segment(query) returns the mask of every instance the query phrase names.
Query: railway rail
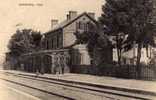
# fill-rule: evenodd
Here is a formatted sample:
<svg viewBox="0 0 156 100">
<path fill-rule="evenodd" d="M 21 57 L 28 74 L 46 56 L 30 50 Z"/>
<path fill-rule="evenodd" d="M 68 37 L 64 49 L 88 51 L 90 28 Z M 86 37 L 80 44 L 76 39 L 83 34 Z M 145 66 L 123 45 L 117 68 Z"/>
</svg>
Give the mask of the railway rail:
<svg viewBox="0 0 156 100">
<path fill-rule="evenodd" d="M 126 100 L 132 100 L 130 99 L 137 100 L 154 100 L 155 97 L 156 99 L 156 94 L 152 92 L 148 92 L 139 90 L 130 89 L 115 87 L 110 86 L 106 86 L 94 84 L 92 84 L 80 82 L 66 80 L 53 78 L 49 78 L 41 76 L 36 77 L 35 75 L 21 74 L 17 74 L 9 72 L 5 72 L 6 75 L 12 75 L 18 77 L 24 78 L 32 80 L 41 81 L 39 82 L 44 82 L 52 84 L 56 84 L 62 86 L 64 86 L 68 88 L 75 88 L 80 89 L 86 91 L 91 94 L 96 95 L 103 96 L 111 100 L 120 100 L 120 99 L 114 97 L 116 97 L 116 96 L 120 97 L 124 97 L 128 99 Z M 74 100 L 77 98 L 73 98 L 70 96 L 64 96 L 54 93 L 52 93 L 52 92 L 39 89 L 33 87 L 27 86 L 24 84 L 19 83 L 11 81 L 12 80 L 3 79 L 3 80 L 11 82 L 17 84 L 25 86 L 31 88 L 36 89 L 43 92 L 47 92 L 46 93 L 54 95 L 59 96 L 62 98 L 64 98 L 68 100 Z M 122 99 L 121 100 L 125 100 L 126 99 Z M 103 100 L 105 100 L 104 98 Z M 99 94 L 96 94 L 97 93 Z M 108 95 L 105 95 L 106 94 Z M 112 96 L 109 96 L 110 95 Z"/>
</svg>

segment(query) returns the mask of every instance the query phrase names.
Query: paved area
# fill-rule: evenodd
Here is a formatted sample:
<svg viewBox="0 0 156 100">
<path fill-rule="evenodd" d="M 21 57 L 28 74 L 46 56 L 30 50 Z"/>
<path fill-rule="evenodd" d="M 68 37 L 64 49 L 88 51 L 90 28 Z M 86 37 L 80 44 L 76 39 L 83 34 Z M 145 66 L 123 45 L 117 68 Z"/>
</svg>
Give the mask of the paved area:
<svg viewBox="0 0 156 100">
<path fill-rule="evenodd" d="M 50 74 L 38 75 L 40 76 L 49 78 L 53 78 L 66 80 L 80 82 L 89 83 L 101 85 L 115 87 L 130 89 L 139 90 L 143 91 L 152 92 L 156 93 L 156 81 L 145 81 L 141 80 L 127 79 L 123 79 L 110 77 L 100 76 L 102 77 L 98 76 L 88 75 L 82 74 L 78 74 L 66 73 L 68 74 L 58 75 L 54 75 Z M 36 75 L 33 73 L 29 73 L 18 71 L 11 71 L 7 70 L 7 72 L 18 73 L 16 74 L 21 74 Z"/>
</svg>

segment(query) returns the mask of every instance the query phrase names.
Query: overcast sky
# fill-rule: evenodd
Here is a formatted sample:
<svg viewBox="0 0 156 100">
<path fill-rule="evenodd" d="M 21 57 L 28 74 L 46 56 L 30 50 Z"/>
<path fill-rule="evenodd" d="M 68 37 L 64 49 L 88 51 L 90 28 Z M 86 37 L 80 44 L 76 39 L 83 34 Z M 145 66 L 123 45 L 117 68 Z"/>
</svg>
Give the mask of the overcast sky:
<svg viewBox="0 0 156 100">
<path fill-rule="evenodd" d="M 79 12 L 77 13 L 81 13 L 85 11 L 88 12 L 94 12 L 96 13 L 96 17 L 100 16 L 101 12 L 101 6 L 104 2 L 104 0 L 0 0 L 1 1 L 0 6 L 0 30 L 0 56 L 4 55 L 4 54 L 7 50 L 6 46 L 7 46 L 8 41 L 12 34 L 16 32 L 14 31 L 18 28 L 22 28 L 23 27 L 28 28 L 32 28 L 36 30 L 41 30 L 41 32 L 44 32 L 50 29 L 50 20 L 53 19 L 57 19 L 61 22 L 64 18 L 65 20 L 66 15 L 69 10 L 74 10 Z M 21 26 L 16 26 L 18 24 Z M 29 5 L 24 5 L 24 4 L 28 4 Z"/>
</svg>

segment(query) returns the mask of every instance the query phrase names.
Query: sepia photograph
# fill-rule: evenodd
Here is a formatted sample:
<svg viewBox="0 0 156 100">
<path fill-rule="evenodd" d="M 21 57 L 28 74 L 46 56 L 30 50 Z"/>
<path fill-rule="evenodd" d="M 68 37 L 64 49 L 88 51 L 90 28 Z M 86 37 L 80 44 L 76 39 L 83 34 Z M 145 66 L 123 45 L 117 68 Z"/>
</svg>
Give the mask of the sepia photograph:
<svg viewBox="0 0 156 100">
<path fill-rule="evenodd" d="M 0 60 L 0 100 L 156 100 L 156 0 L 0 0 Z"/>
</svg>

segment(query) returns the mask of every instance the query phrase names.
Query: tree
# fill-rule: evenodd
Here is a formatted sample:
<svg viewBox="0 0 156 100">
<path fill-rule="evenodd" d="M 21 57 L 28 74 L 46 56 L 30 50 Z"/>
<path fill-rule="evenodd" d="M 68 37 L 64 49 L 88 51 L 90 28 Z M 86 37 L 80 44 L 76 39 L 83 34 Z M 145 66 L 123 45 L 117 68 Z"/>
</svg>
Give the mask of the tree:
<svg viewBox="0 0 156 100">
<path fill-rule="evenodd" d="M 35 51 L 38 49 L 39 49 L 42 36 L 40 32 L 35 31 L 31 29 L 25 29 L 21 30 L 17 30 L 15 34 L 14 33 L 10 40 L 8 45 L 8 49 L 12 52 L 14 52 L 19 55 L 30 52 Z"/>
<path fill-rule="evenodd" d="M 90 58 L 95 62 L 96 62 L 96 64 L 94 63 L 95 66 L 97 66 L 104 63 L 109 63 L 110 61 L 110 59 L 106 59 L 106 57 L 110 57 L 110 55 L 108 54 L 109 56 L 106 56 L 106 54 L 105 50 L 110 49 L 109 47 L 111 47 L 111 44 L 107 35 L 103 34 L 102 28 L 97 24 L 99 23 L 95 24 L 91 23 L 86 23 L 88 27 L 88 28 L 87 32 L 86 30 L 82 31 L 78 32 L 80 31 L 75 32 L 76 39 L 75 43 L 74 43 L 70 46 L 68 47 L 72 47 L 79 44 L 85 44 L 87 48 Z M 98 52 L 100 56 L 97 56 L 97 54 Z M 99 57 L 99 61 L 97 60 Z"/>
<path fill-rule="evenodd" d="M 17 30 L 15 34 L 13 34 L 8 44 L 9 54 L 11 55 L 9 55 L 10 57 L 8 58 L 12 58 L 16 60 L 17 62 L 18 60 L 18 58 L 23 54 L 39 50 L 40 49 L 39 46 L 40 48 L 40 43 L 42 36 L 40 32 L 33 31 L 32 29 L 24 29 L 22 30 Z"/>
<path fill-rule="evenodd" d="M 154 40 L 153 36 L 155 32 L 155 26 L 156 18 L 154 4 L 154 0 L 106 0 L 106 4 L 103 7 L 103 13 L 100 19 L 101 24 L 107 26 L 109 30 L 109 32 L 108 33 L 112 35 L 112 34 L 118 36 L 118 34 L 123 33 L 128 35 L 127 40 L 122 43 L 126 44 L 125 47 L 127 47 L 130 49 L 134 43 L 138 45 L 137 50 L 137 65 L 138 77 L 140 77 L 141 70 L 140 66 L 141 50 L 143 46 L 152 45 L 154 45 Z M 120 45 L 121 47 L 121 44 Z M 118 49 L 118 46 L 117 47 Z"/>
<path fill-rule="evenodd" d="M 101 26 L 105 27 L 104 32 L 106 34 L 113 36 L 115 36 L 114 42 L 115 41 L 114 47 L 118 48 L 117 49 L 118 60 L 118 64 L 121 65 L 122 50 L 123 50 L 125 44 L 126 44 L 125 40 L 127 33 L 123 30 L 127 30 L 125 29 L 129 26 L 128 19 L 128 15 L 125 13 L 127 12 L 129 8 L 127 8 L 128 2 L 125 0 L 106 0 L 106 4 L 102 6 L 102 10 L 103 12 L 100 18 L 99 17 L 99 22 L 101 25 Z"/>
<path fill-rule="evenodd" d="M 41 44 L 42 36 L 41 32 L 33 31 L 31 32 L 31 36 L 33 40 L 32 45 L 33 43 L 35 51 L 37 51 L 41 49 Z"/>
<path fill-rule="evenodd" d="M 33 47 L 32 43 L 33 41 L 32 42 L 32 37 L 30 36 L 31 30 L 29 29 L 26 29 L 22 30 L 17 30 L 15 34 L 14 33 L 10 40 L 8 44 L 8 48 L 10 51 L 11 52 L 15 55 L 19 56 L 24 53 L 31 52 Z"/>
</svg>

